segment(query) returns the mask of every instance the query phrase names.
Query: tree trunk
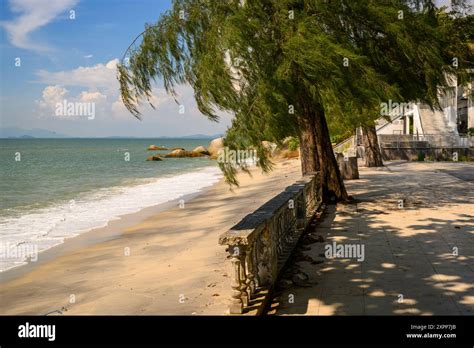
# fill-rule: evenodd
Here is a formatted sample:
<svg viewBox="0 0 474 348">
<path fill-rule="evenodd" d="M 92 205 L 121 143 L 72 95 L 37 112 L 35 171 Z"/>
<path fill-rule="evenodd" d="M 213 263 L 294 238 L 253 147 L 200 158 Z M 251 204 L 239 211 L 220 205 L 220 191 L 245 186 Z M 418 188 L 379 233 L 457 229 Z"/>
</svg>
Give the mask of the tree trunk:
<svg viewBox="0 0 474 348">
<path fill-rule="evenodd" d="M 381 151 L 378 142 L 375 125 L 371 125 L 373 126 L 363 127 L 362 130 L 363 136 L 362 134 L 364 148 L 365 152 L 366 164 L 367 167 L 382 167 L 383 163 Z"/>
<path fill-rule="evenodd" d="M 314 106 L 315 114 L 315 123 L 316 145 L 320 166 L 322 193 L 322 198 L 325 203 L 333 199 L 337 201 L 347 201 L 349 200 L 338 166 L 333 150 L 323 107 L 320 105 Z"/>
<path fill-rule="evenodd" d="M 305 93 L 304 87 L 298 94 L 297 100 L 301 111 L 299 119 L 299 134 L 300 142 L 301 162 L 303 174 L 319 171 L 320 175 L 321 189 L 321 198 L 325 203 L 334 199 L 337 201 L 349 201 L 333 150 L 327 125 L 324 110 L 321 104 L 315 104 L 311 102 L 312 98 Z M 295 85 L 299 85 L 301 73 L 296 65 L 294 72 L 294 81 Z"/>
<path fill-rule="evenodd" d="M 318 172 L 320 169 L 317 150 L 316 146 L 315 131 L 315 120 L 314 113 L 306 112 L 299 120 L 299 126 L 300 132 L 299 136 L 300 144 L 300 158 L 301 162 L 302 174 L 305 175 L 315 172 Z"/>
</svg>

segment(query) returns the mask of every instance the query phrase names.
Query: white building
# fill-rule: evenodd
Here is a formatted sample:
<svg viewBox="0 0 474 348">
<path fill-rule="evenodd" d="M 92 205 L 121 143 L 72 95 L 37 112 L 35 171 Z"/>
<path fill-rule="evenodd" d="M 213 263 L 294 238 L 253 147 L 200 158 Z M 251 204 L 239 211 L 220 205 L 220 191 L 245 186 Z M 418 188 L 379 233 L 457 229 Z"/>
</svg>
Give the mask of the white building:
<svg viewBox="0 0 474 348">
<path fill-rule="evenodd" d="M 452 83 L 450 88 L 445 90 L 439 89 L 439 103 L 442 109 L 432 109 L 428 106 L 420 103 L 406 104 L 401 104 L 391 103 L 389 122 L 386 118 L 380 118 L 377 122 L 376 128 L 380 144 L 383 147 L 396 142 L 401 143 L 414 142 L 415 148 L 418 141 L 420 146 L 428 146 L 434 148 L 445 148 L 466 147 L 473 146 L 468 135 L 470 128 L 474 129 L 474 102 L 472 96 L 472 89 L 474 86 L 471 82 L 467 87 L 458 86 L 456 79 L 452 79 Z M 426 142 L 429 144 L 423 144 L 419 142 Z"/>
</svg>

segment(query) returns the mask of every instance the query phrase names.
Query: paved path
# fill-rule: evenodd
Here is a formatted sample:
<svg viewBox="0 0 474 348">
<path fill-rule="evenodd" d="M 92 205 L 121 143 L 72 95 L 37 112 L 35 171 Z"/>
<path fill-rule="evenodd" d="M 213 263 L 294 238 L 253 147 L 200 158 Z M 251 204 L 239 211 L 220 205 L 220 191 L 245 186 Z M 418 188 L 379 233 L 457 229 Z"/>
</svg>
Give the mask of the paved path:
<svg viewBox="0 0 474 348">
<path fill-rule="evenodd" d="M 280 292 L 269 314 L 288 315 L 386 315 L 394 314 L 439 315 L 474 315 L 474 217 L 473 182 L 460 179 L 474 172 L 474 164 L 464 163 L 408 163 L 394 162 L 381 169 L 361 168 L 361 179 L 347 182 L 348 191 L 357 199 L 357 204 L 329 206 L 321 221 L 317 222 L 312 235 L 317 238 L 302 243 L 286 272 L 286 279 L 293 279 L 293 283 L 287 280 L 280 281 Z M 325 257 L 326 246 L 335 243 L 345 245 L 358 245 L 364 248 L 364 260 L 360 262 L 353 258 L 337 258 L 329 259 Z M 295 286 L 295 273 L 302 280 Z M 403 208 L 399 208 L 399 200 L 403 200 Z M 323 242 L 315 242 L 321 235 Z M 447 173 L 456 172 L 456 176 Z M 306 274 L 310 279 L 304 280 Z"/>
</svg>

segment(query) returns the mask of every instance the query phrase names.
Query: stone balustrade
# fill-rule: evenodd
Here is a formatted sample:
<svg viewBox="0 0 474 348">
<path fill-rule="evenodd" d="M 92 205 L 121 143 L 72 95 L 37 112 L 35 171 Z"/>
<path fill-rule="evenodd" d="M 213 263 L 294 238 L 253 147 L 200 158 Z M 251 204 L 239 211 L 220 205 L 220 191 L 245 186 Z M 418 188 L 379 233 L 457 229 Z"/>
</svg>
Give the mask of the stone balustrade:
<svg viewBox="0 0 474 348">
<path fill-rule="evenodd" d="M 232 290 L 232 302 L 229 310 L 230 314 L 241 314 L 250 308 L 250 304 L 257 298 L 262 305 L 274 286 L 279 273 L 304 230 L 309 223 L 320 204 L 319 179 L 318 172 L 304 177 L 267 202 L 255 211 L 247 216 L 229 230 L 221 235 L 219 239 L 219 244 L 228 246 L 228 250 L 233 272 L 231 284 Z"/>
</svg>

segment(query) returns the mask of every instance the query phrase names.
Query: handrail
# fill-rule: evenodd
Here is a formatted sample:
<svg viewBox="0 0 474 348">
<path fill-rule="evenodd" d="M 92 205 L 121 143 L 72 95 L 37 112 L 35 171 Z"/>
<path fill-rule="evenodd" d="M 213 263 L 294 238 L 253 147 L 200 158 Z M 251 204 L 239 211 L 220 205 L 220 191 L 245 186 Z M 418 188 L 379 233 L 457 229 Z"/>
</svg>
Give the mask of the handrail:
<svg viewBox="0 0 474 348">
<path fill-rule="evenodd" d="M 383 117 L 379 117 L 377 120 L 377 121 L 382 119 L 387 121 L 386 122 L 377 128 L 376 126 L 376 132 L 380 131 L 381 130 L 395 121 L 404 116 L 405 115 L 397 115 L 392 118 L 389 119 L 391 120 L 386 120 L 387 119 Z M 333 146 L 334 151 L 335 150 L 340 147 L 347 143 L 347 142 L 352 140 L 352 139 L 356 136 L 352 135 L 350 136 L 338 143 Z M 421 120 L 420 123 L 421 125 Z"/>
</svg>

